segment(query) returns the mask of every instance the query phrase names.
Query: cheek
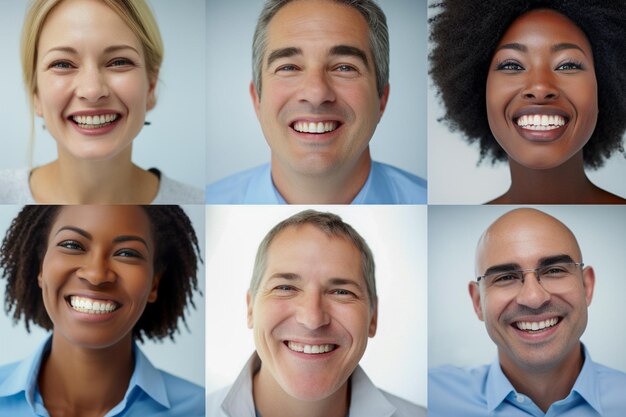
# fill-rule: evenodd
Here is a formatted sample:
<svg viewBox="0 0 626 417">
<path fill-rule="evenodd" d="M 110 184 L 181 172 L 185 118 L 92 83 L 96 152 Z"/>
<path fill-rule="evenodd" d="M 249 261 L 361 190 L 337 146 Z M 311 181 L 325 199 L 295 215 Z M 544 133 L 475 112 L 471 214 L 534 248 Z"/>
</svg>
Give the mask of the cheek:
<svg viewBox="0 0 626 417">
<path fill-rule="evenodd" d="M 116 74 L 109 77 L 109 85 L 111 89 L 123 104 L 131 112 L 145 114 L 147 110 L 147 105 L 149 90 L 149 84 L 147 78 L 144 74 L 137 72 L 127 72 L 129 73 Z"/>
<path fill-rule="evenodd" d="M 44 117 L 54 116 L 57 112 L 62 112 L 71 98 L 71 81 L 70 77 L 54 77 L 40 76 L 37 83 L 38 89 L 38 94 L 41 112 Z"/>
</svg>

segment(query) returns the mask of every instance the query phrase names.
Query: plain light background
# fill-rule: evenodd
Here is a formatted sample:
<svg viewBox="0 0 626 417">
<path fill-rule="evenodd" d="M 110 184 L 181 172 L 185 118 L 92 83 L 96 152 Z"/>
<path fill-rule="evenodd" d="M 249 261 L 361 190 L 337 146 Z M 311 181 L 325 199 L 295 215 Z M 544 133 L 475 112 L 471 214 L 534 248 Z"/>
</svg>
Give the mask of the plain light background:
<svg viewBox="0 0 626 417">
<path fill-rule="evenodd" d="M 144 169 L 156 167 L 169 177 L 203 189 L 205 168 L 206 108 L 206 46 L 204 34 L 206 30 L 205 0 L 187 0 L 180 2 L 165 0 L 148 0 L 153 9 L 163 39 L 165 52 L 157 89 L 157 106 L 146 115 L 146 120 L 151 122 L 151 126 L 145 126 L 133 142 L 133 161 Z M 27 95 L 22 81 L 20 55 L 20 39 L 23 21 L 29 1 L 3 1 L 0 16 L 0 53 L 5 62 L 0 68 L 0 97 L 3 102 L 0 106 L 0 124 L 2 131 L 0 142 L 0 169 L 27 167 L 28 161 L 28 140 L 30 132 L 30 115 Z M 43 119 L 35 117 L 35 141 L 33 165 L 38 166 L 56 159 L 57 153 L 56 142 L 48 132 L 42 129 Z"/>
<path fill-rule="evenodd" d="M 264 0 L 243 0 L 233 1 L 207 0 L 208 102 L 207 183 L 212 183 L 231 174 L 269 162 L 270 152 L 255 114 L 249 91 L 249 84 L 252 78 L 251 57 L 253 33 Z M 386 110 L 370 143 L 371 154 L 374 160 L 391 164 L 426 179 L 426 38 L 426 5 L 424 1 L 406 0 L 378 1 L 387 17 L 390 39 L 390 95 Z"/>
<path fill-rule="evenodd" d="M 476 317 L 467 288 L 469 281 L 475 280 L 474 259 L 477 241 L 487 227 L 500 216 L 516 207 L 510 206 L 430 206 L 428 210 L 429 284 L 429 367 L 450 364 L 461 366 L 472 366 L 491 363 L 496 356 L 497 349 L 487 333 L 483 322 Z M 581 339 L 588 349 L 594 361 L 626 372 L 626 328 L 623 323 L 626 312 L 623 296 L 626 292 L 626 206 L 536 206 L 540 210 L 557 218 L 573 231 L 581 248 L 584 264 L 593 266 L 597 278 L 593 298 L 588 311 L 589 317 L 587 328 Z"/>
<path fill-rule="evenodd" d="M 146 341 L 138 344 L 151 363 L 158 368 L 191 381 L 203 387 L 205 381 L 204 366 L 204 357 L 205 299 L 197 291 L 193 298 L 196 308 L 189 308 L 186 312 L 186 319 L 189 330 L 179 321 L 180 333 L 175 335 L 175 343 L 168 338 L 161 342 Z M 39 344 L 50 334 L 35 325 L 31 325 L 31 333 L 27 333 L 23 320 L 14 325 L 4 309 L 4 300 L 6 284 L 6 280 L 0 277 L 0 300 L 2 300 L 2 313 L 0 313 L 0 334 L 3 341 L 0 345 L 0 366 L 21 360 L 31 355 Z M 192 222 L 197 235 L 203 259 L 205 258 L 204 241 L 204 205 L 182 206 Z M 0 205 L 0 229 L 3 239 L 7 229 L 14 217 L 18 214 L 22 207 L 18 206 Z M 198 279 L 200 292 L 205 293 L 205 281 L 204 264 L 198 264 Z M 167 294 L 160 294 L 161 298 Z"/>
<path fill-rule="evenodd" d="M 426 270 L 426 206 L 274 206 L 208 206 L 206 215 L 207 225 L 207 298 L 206 388 L 208 393 L 233 383 L 254 350 L 253 334 L 246 324 L 246 297 L 258 245 L 273 226 L 290 216 L 307 208 L 331 212 L 339 215 L 364 237 L 374 254 L 379 302 L 377 334 L 369 340 L 367 349 L 360 363 L 375 385 L 391 393 L 422 405 L 426 404 L 427 359 L 426 344 L 427 307 Z"/>
<path fill-rule="evenodd" d="M 446 114 L 436 95 L 436 90 L 430 77 L 428 77 L 428 190 L 429 204 L 482 204 L 503 194 L 510 187 L 510 175 L 507 163 L 498 163 L 492 166 L 489 159 L 485 159 L 478 167 L 480 151 L 478 144 L 469 145 L 459 132 L 451 132 L 445 123 L 436 121 Z M 604 167 L 596 171 L 588 170 L 587 175 L 597 186 L 622 197 L 626 197 L 626 157 L 617 151 L 606 163 Z M 429 16 L 433 15 L 433 9 L 428 9 Z M 451 71 L 455 64 L 451 63 Z"/>
</svg>

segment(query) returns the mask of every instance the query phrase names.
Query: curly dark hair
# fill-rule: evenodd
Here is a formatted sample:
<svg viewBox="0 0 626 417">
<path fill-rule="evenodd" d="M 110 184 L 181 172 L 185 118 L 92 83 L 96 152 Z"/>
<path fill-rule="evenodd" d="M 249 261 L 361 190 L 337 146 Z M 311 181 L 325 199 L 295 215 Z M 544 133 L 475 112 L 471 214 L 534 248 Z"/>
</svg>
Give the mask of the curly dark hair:
<svg viewBox="0 0 626 417">
<path fill-rule="evenodd" d="M 489 156 L 492 163 L 507 160 L 507 155 L 493 137 L 488 123 L 486 107 L 486 83 L 489 66 L 498 42 L 516 18 L 532 9 L 543 8 L 553 9 L 572 20 L 586 35 L 592 47 L 598 88 L 599 113 L 595 130 L 583 150 L 583 158 L 586 166 L 594 169 L 602 166 L 605 160 L 616 150 L 623 152 L 622 139 L 626 126 L 626 51 L 623 45 L 626 34 L 626 4 L 624 0 L 485 0 L 468 3 L 464 0 L 433 1 L 430 7 L 439 12 L 428 20 L 431 27 L 430 38 L 433 48 L 430 54 L 430 74 L 438 90 L 438 95 L 445 107 L 445 115 L 443 119 L 453 131 L 460 130 L 470 143 L 480 142 L 480 161 Z"/>
<path fill-rule="evenodd" d="M 158 292 L 162 295 L 153 303 L 148 303 L 144 311 L 133 329 L 133 337 L 143 343 L 144 338 L 155 340 L 161 340 L 167 337 L 173 340 L 175 332 L 179 332 L 178 321 L 180 317 L 187 328 L 185 311 L 188 304 L 195 308 L 193 293 L 198 290 L 197 270 L 200 251 L 196 234 L 190 220 L 180 206 L 153 205 L 141 207 L 146 213 L 151 225 L 151 229 L 156 248 L 154 272 L 161 275 Z M 26 328 L 30 333 L 30 322 L 50 331 L 54 327 L 45 309 L 37 279 L 46 252 L 48 237 L 52 225 L 63 206 L 32 205 L 24 207 L 13 221 L 7 232 L 0 249 L 0 266 L 3 275 L 7 280 L 5 298 L 5 310 L 7 314 L 12 314 L 14 324 L 24 317 Z"/>
</svg>

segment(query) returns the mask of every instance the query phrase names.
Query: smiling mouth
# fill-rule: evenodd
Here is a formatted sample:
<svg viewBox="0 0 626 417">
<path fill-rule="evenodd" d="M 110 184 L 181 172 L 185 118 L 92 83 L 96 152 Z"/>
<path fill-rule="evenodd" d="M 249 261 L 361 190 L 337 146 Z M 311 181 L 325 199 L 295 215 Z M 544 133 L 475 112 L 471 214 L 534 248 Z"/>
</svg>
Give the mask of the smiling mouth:
<svg viewBox="0 0 626 417">
<path fill-rule="evenodd" d="M 518 329 L 532 334 L 539 333 L 557 325 L 562 320 L 558 317 L 554 317 L 546 320 L 535 322 L 519 321 L 514 323 L 514 326 Z"/>
<path fill-rule="evenodd" d="M 514 121 L 520 127 L 524 129 L 539 131 L 545 131 L 557 129 L 562 127 L 570 120 L 560 115 L 531 114 L 521 116 Z"/>
<path fill-rule="evenodd" d="M 335 121 L 313 122 L 299 121 L 295 121 L 291 126 L 294 130 L 301 133 L 305 133 L 320 134 L 331 132 L 335 130 L 340 126 L 339 122 Z"/>
<path fill-rule="evenodd" d="M 101 114 L 103 115 L 87 116 L 71 116 L 70 119 L 81 128 L 88 129 L 96 129 L 108 126 L 114 122 L 119 118 L 120 114 Z"/>
<path fill-rule="evenodd" d="M 286 341 L 285 343 L 288 348 L 293 351 L 301 353 L 316 355 L 330 352 L 336 349 L 339 345 L 332 344 L 310 345 L 298 343 L 290 341 Z"/>
<path fill-rule="evenodd" d="M 85 297 L 75 296 L 70 296 L 67 300 L 71 308 L 77 311 L 82 313 L 93 314 L 105 314 L 110 313 L 118 309 L 120 306 L 119 304 L 113 301 L 109 300 L 98 300 Z"/>
</svg>

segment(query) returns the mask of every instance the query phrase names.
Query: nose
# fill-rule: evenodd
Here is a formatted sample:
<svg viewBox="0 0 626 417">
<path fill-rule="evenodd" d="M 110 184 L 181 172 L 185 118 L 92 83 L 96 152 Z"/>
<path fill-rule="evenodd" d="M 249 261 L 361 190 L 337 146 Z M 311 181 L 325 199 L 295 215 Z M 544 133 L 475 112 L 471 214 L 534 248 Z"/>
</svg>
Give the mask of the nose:
<svg viewBox="0 0 626 417">
<path fill-rule="evenodd" d="M 553 101 L 559 98 L 559 91 L 554 82 L 552 70 L 548 68 L 537 68 L 539 69 L 529 70 L 527 81 L 527 84 L 521 92 L 523 99 L 536 102 L 540 102 Z"/>
<path fill-rule="evenodd" d="M 94 251 L 87 258 L 84 263 L 77 271 L 79 278 L 88 282 L 94 286 L 99 286 L 108 283 L 113 283 L 116 279 L 116 274 L 110 267 L 108 257 L 106 254 L 101 254 Z"/>
<path fill-rule="evenodd" d="M 547 291 L 546 291 L 537 278 L 536 272 L 529 271 L 525 273 L 525 278 L 521 288 L 518 293 L 516 298 L 518 304 L 527 306 L 528 307 L 536 309 L 542 306 L 550 300 L 551 294 Z M 532 277 L 528 276 L 532 273 Z"/>
<path fill-rule="evenodd" d="M 307 329 L 314 330 L 330 324 L 330 317 L 326 309 L 325 303 L 321 294 L 310 294 L 308 295 L 303 295 L 297 308 L 296 317 L 296 321 Z"/>
<path fill-rule="evenodd" d="M 105 76 L 99 68 L 91 66 L 85 66 L 80 69 L 76 79 L 76 95 L 80 98 L 94 103 L 103 98 L 108 97 L 109 93 L 109 88 Z"/>
<path fill-rule="evenodd" d="M 308 102 L 314 106 L 319 106 L 325 103 L 334 102 L 336 98 L 334 89 L 331 83 L 329 76 L 323 68 L 318 70 L 311 70 L 303 77 L 299 94 L 300 101 Z"/>
</svg>

